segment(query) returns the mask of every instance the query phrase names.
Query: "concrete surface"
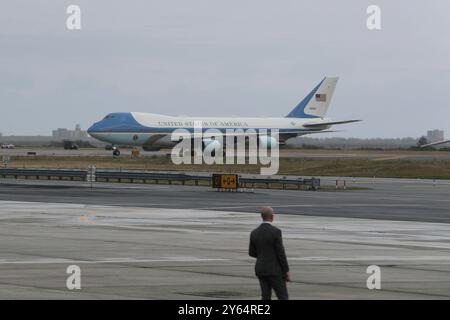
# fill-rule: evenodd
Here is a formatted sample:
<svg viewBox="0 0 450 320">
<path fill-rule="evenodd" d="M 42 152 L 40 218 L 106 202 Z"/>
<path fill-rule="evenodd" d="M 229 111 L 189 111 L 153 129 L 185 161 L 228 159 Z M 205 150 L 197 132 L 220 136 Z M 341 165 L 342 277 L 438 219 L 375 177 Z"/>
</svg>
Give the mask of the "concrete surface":
<svg viewBox="0 0 450 320">
<path fill-rule="evenodd" d="M 360 159 L 383 160 L 395 160 L 399 159 L 420 160 L 430 160 L 434 159 L 445 160 L 450 160 L 450 152 L 442 151 L 426 151 L 392 150 L 341 150 L 319 149 L 315 150 L 309 149 L 298 149 L 280 148 L 280 157 L 296 157 L 310 159 Z M 101 148 L 81 148 L 78 150 L 65 150 L 61 147 L 18 147 L 14 149 L 0 149 L 0 156 L 6 155 L 15 156 L 26 156 L 29 151 L 36 152 L 38 156 L 62 156 L 87 157 L 91 156 L 104 157 L 112 157 L 112 151 Z M 162 149 L 162 150 L 149 152 L 141 150 L 141 155 L 146 156 L 159 155 L 161 156 L 172 153 L 170 149 Z M 131 154 L 131 148 L 121 148 L 121 153 L 123 157 L 129 157 Z"/>
<path fill-rule="evenodd" d="M 59 299 L 209 299 L 214 298 L 259 299 L 259 286 L 253 274 L 253 260 L 247 256 L 249 232 L 259 224 L 259 215 L 255 213 L 213 210 L 149 208 L 58 203 L 2 201 L 0 207 L 0 299 Z M 450 299 L 450 224 L 325 217 L 279 214 L 276 223 L 283 231 L 293 279 L 288 287 L 292 299 Z M 70 291 L 66 287 L 66 268 L 73 263 L 81 267 L 81 290 Z M 381 290 L 366 289 L 367 267 L 373 263 L 381 267 Z"/>
</svg>

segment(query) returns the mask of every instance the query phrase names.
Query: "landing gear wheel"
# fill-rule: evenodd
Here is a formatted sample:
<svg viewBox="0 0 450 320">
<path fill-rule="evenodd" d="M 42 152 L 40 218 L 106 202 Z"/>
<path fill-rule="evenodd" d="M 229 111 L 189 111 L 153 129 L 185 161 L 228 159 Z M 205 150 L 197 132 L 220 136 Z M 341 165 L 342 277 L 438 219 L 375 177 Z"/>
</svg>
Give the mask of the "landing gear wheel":
<svg viewBox="0 0 450 320">
<path fill-rule="evenodd" d="M 120 156 L 120 151 L 116 149 L 116 150 L 113 151 L 113 156 Z"/>
</svg>

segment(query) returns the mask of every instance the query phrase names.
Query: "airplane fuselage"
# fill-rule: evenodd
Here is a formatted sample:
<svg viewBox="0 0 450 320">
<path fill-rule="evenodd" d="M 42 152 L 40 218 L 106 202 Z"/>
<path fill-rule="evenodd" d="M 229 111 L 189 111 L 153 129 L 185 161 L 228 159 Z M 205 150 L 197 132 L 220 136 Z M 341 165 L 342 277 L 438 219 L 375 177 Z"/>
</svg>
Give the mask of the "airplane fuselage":
<svg viewBox="0 0 450 320">
<path fill-rule="evenodd" d="M 192 132 L 201 128 L 202 131 L 213 129 L 218 130 L 223 133 L 238 129 L 246 131 L 252 129 L 256 131 L 277 129 L 280 134 L 287 133 L 294 136 L 306 134 L 321 131 L 329 128 L 331 126 L 327 125 L 311 128 L 304 127 L 305 123 L 313 123 L 327 122 L 328 119 L 322 118 L 305 119 L 299 118 L 262 118 L 212 117 L 175 117 L 148 113 L 133 112 L 129 113 L 114 113 L 110 114 L 100 121 L 95 123 L 88 131 L 90 135 L 100 140 L 114 144 L 138 146 L 149 145 L 157 145 L 163 147 L 172 146 L 177 142 L 171 141 L 170 137 L 173 132 L 178 129 L 182 129 Z"/>
</svg>

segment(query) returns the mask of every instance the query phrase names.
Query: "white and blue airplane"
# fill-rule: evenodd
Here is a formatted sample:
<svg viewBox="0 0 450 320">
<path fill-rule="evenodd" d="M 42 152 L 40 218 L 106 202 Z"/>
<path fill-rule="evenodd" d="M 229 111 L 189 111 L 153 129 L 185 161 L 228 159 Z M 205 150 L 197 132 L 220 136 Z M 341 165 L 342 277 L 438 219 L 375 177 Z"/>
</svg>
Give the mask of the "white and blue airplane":
<svg viewBox="0 0 450 320">
<path fill-rule="evenodd" d="M 88 130 L 89 135 L 97 139 L 114 145 L 113 152 L 116 156 L 121 155 L 117 145 L 141 146 L 146 151 L 156 151 L 165 147 L 172 147 L 179 142 L 172 140 L 172 133 L 177 129 L 184 129 L 192 133 L 192 139 L 196 138 L 194 134 L 196 124 L 201 123 L 203 131 L 210 129 L 220 130 L 224 135 L 229 134 L 230 129 L 241 129 L 255 132 L 258 136 L 258 142 L 267 145 L 277 144 L 282 145 L 290 138 L 312 133 L 325 132 L 334 125 L 356 122 L 361 120 L 332 121 L 325 117 L 338 80 L 338 77 L 325 77 L 296 107 L 284 117 L 271 118 L 257 117 L 242 118 L 238 117 L 178 117 L 156 114 L 137 112 L 121 112 L 109 114 L 100 121 L 93 124 Z M 278 130 L 278 142 L 270 135 L 263 136 L 259 133 L 262 130 L 270 131 L 274 129 Z M 211 140 L 203 140 L 203 147 L 209 144 Z"/>
</svg>

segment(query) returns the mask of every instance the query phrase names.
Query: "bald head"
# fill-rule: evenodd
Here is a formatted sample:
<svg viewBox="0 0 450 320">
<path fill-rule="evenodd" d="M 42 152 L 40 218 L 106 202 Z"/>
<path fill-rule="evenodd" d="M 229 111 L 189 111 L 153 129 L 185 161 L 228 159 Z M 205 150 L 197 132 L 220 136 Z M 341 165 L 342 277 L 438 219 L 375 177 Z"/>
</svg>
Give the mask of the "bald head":
<svg viewBox="0 0 450 320">
<path fill-rule="evenodd" d="M 270 207 L 262 207 L 260 211 L 261 212 L 261 216 L 263 221 L 267 221 L 271 222 L 273 221 L 274 213 L 273 209 Z"/>
</svg>

